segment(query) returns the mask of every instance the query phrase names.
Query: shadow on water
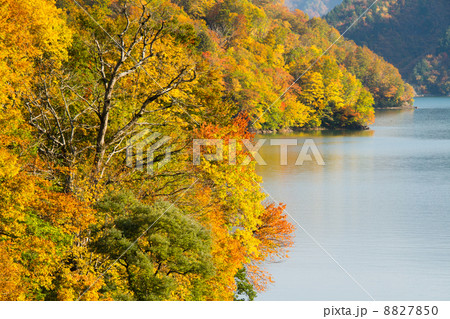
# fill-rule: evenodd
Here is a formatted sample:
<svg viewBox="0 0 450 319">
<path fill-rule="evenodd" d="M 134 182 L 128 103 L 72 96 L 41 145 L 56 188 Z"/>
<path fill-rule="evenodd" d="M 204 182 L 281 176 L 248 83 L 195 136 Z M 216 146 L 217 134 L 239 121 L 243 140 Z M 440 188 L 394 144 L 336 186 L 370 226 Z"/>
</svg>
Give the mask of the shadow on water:
<svg viewBox="0 0 450 319">
<path fill-rule="evenodd" d="M 264 139 L 273 138 L 297 138 L 301 139 L 303 138 L 326 137 L 330 137 L 353 136 L 372 136 L 374 133 L 374 131 L 370 129 L 368 130 L 308 130 L 288 133 L 282 134 L 273 134 L 257 135 L 256 138 L 266 138 Z"/>
</svg>

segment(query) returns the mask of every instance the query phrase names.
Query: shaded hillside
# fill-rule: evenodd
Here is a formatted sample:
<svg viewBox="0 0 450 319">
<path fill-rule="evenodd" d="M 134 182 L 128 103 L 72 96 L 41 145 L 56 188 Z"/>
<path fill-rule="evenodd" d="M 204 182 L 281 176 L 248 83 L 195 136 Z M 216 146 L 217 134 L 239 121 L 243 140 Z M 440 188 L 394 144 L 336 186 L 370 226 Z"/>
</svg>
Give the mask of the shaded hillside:
<svg viewBox="0 0 450 319">
<path fill-rule="evenodd" d="M 450 23 L 450 3 L 446 0 L 435 0 L 431 1 L 417 0 L 386 0 L 377 2 L 370 11 L 352 28 L 347 32 L 346 37 L 353 40 L 360 45 L 365 45 L 397 67 L 405 79 L 414 84 L 420 92 L 437 94 L 449 94 L 446 74 L 447 56 L 439 56 L 442 52 L 441 42 Z M 332 25 L 342 32 L 369 6 L 374 2 L 371 0 L 344 0 L 341 4 L 328 13 L 325 18 Z M 417 72 L 433 73 L 441 82 L 436 85 L 419 81 L 414 74 L 414 68 L 421 62 Z M 448 55 L 448 48 L 444 49 L 444 53 Z"/>
<path fill-rule="evenodd" d="M 286 0 L 285 3 L 290 9 L 299 9 L 305 12 L 311 17 L 318 17 L 322 16 L 326 14 L 336 6 L 342 2 L 342 0 Z"/>
<path fill-rule="evenodd" d="M 450 27 L 449 27 L 444 38 L 441 38 L 440 45 L 434 54 L 427 54 L 414 68 L 412 78 L 418 92 L 423 93 L 427 93 L 443 95 L 450 95 L 450 60 L 449 56 L 450 52 Z"/>
</svg>

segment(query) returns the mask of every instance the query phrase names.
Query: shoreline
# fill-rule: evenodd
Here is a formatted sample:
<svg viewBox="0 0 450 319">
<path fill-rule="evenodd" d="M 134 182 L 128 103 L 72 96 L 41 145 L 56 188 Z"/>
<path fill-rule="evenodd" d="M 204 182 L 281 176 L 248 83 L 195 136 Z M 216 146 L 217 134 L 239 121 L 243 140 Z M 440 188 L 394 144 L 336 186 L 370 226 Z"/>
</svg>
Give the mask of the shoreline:
<svg viewBox="0 0 450 319">
<path fill-rule="evenodd" d="M 251 130 L 252 133 L 263 135 L 272 134 L 289 134 L 297 132 L 307 132 L 328 131 L 365 131 L 370 130 L 370 126 L 363 126 L 365 127 L 357 128 L 343 128 L 339 127 L 335 128 L 326 128 L 322 127 L 314 128 L 285 128 L 277 130 Z"/>
<path fill-rule="evenodd" d="M 425 94 L 422 94 L 414 96 L 414 98 L 432 97 L 450 97 L 450 95 L 441 95 Z"/>
<path fill-rule="evenodd" d="M 378 110 L 407 110 L 416 109 L 419 107 L 415 106 L 414 105 L 414 104 L 405 103 L 399 106 L 387 107 L 376 107 L 375 105 L 374 109 L 375 111 Z"/>
<path fill-rule="evenodd" d="M 409 110 L 418 109 L 418 107 L 416 106 L 409 106 L 407 107 L 384 107 L 374 108 L 375 112 L 377 110 Z"/>
</svg>

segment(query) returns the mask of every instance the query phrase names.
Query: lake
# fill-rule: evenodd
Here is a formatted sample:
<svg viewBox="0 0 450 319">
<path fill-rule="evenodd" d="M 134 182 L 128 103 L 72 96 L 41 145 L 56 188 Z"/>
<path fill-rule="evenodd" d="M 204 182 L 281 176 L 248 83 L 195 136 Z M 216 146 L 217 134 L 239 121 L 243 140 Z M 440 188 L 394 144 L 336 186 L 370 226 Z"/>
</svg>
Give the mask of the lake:
<svg viewBox="0 0 450 319">
<path fill-rule="evenodd" d="M 290 258 L 284 261 L 267 265 L 267 269 L 273 276 L 274 282 L 256 300 L 371 300 L 370 294 L 375 300 L 450 300 L 450 97 L 416 98 L 417 110 L 380 110 L 376 112 L 376 121 L 371 130 L 355 132 L 338 131 L 305 132 L 288 135 L 275 135 L 271 138 L 298 138 L 299 146 L 288 146 L 288 165 L 280 165 L 280 147 L 267 144 L 259 152 L 268 165 L 258 167 L 258 173 L 264 178 L 263 188 L 277 201 L 287 204 L 287 211 L 303 228 L 297 227 L 294 247 L 290 251 Z M 314 161 L 307 161 L 301 166 L 294 165 L 302 144 L 308 138 L 313 139 L 322 155 L 326 165 L 321 167 Z"/>
</svg>

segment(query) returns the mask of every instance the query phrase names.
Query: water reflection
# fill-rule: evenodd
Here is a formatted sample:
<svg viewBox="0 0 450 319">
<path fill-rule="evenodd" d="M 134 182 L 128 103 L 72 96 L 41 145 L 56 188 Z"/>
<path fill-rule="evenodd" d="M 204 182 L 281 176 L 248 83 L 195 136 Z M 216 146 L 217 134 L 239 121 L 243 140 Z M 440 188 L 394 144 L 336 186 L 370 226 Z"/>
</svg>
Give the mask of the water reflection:
<svg viewBox="0 0 450 319">
<path fill-rule="evenodd" d="M 263 138 L 297 138 L 300 145 L 288 147 L 288 166 L 279 166 L 280 147 L 267 144 L 259 152 L 269 165 L 258 167 L 258 172 L 263 176 L 265 189 L 277 200 L 286 203 L 290 214 L 316 238 L 376 299 L 393 300 L 444 300 L 450 298 L 450 197 L 450 98 L 445 98 L 417 99 L 418 110 L 412 111 L 378 111 L 376 123 L 371 130 L 362 132 L 326 131 L 303 132 L 285 135 L 265 136 Z M 278 264 L 267 266 L 274 275 L 276 282 L 269 290 L 259 296 L 259 300 L 353 300 L 368 299 L 367 295 L 326 255 L 301 230 L 297 230 L 296 244 L 288 261 Z M 313 138 L 323 156 L 326 166 L 319 166 L 313 161 L 300 166 L 294 165 L 302 144 L 306 138 Z"/>
</svg>

